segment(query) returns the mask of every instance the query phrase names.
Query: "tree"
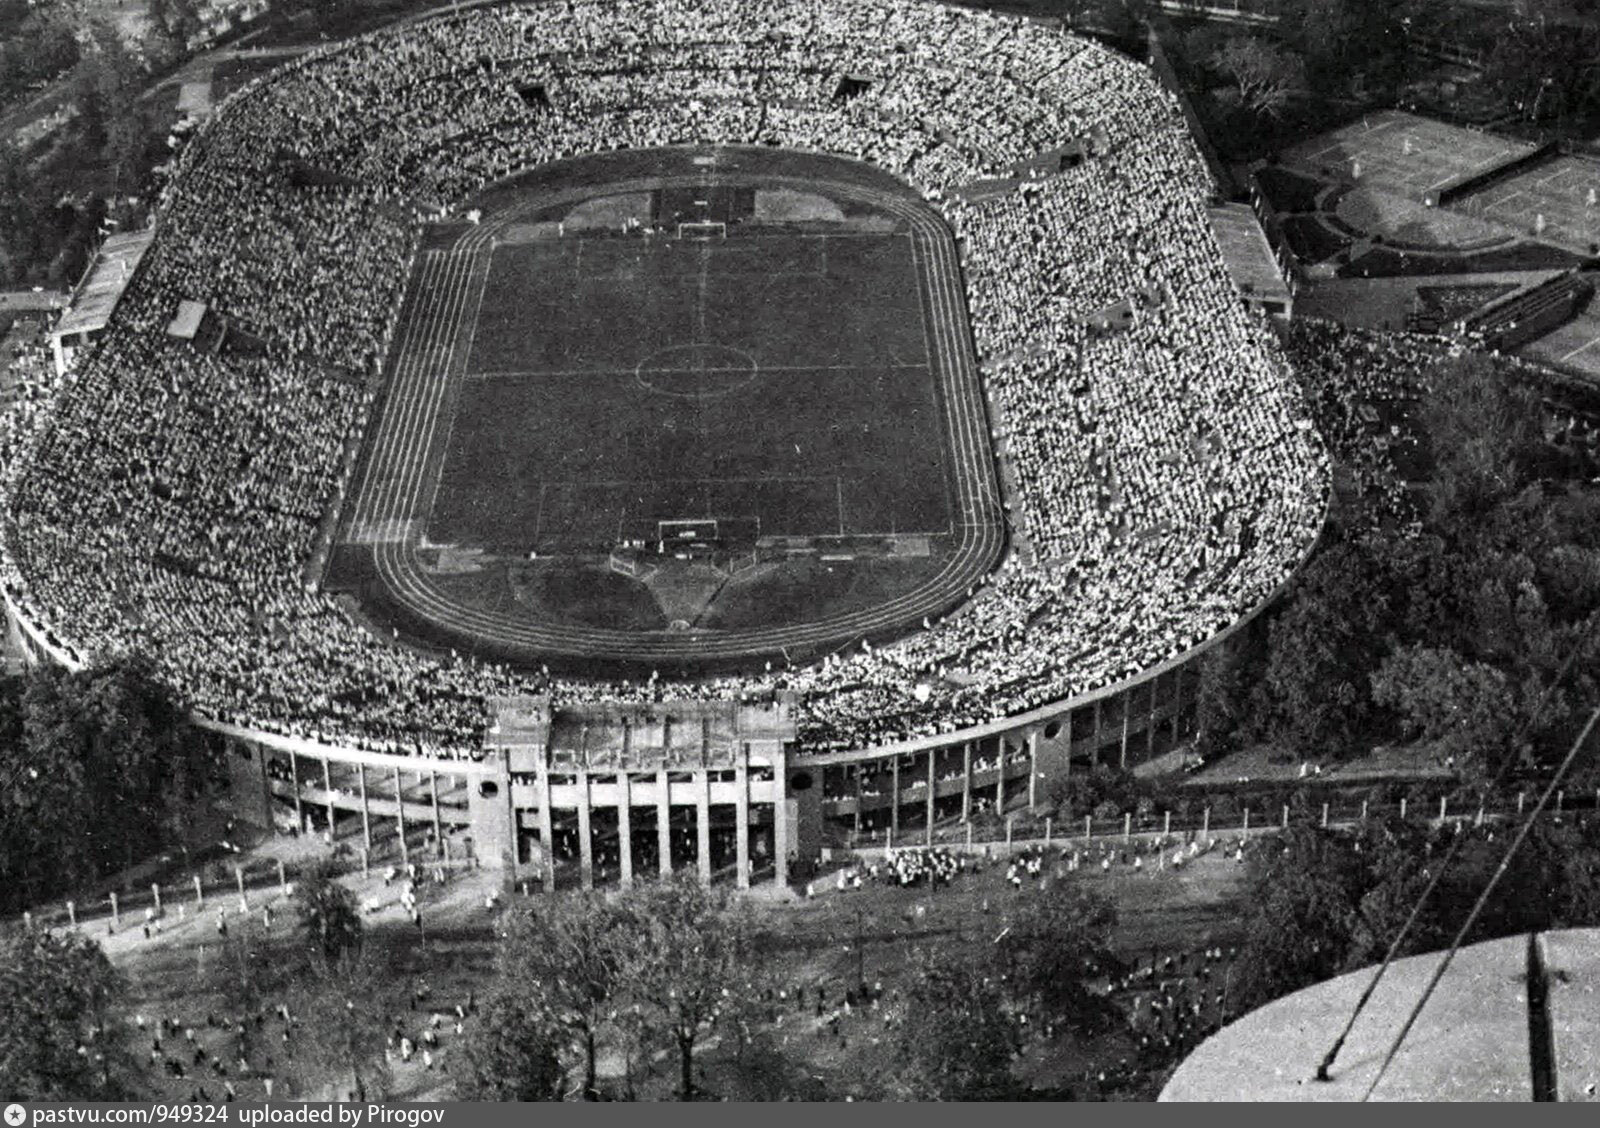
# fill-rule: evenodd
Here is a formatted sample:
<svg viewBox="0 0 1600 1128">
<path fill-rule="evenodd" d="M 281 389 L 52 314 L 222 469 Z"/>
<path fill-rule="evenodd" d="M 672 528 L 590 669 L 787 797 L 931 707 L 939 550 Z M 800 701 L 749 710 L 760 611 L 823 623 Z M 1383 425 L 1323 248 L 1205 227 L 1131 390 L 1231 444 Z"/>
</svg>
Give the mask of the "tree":
<svg viewBox="0 0 1600 1128">
<path fill-rule="evenodd" d="M 582 1091 L 585 1099 L 596 1099 L 597 1048 L 619 990 L 626 950 L 627 913 L 597 893 L 577 893 L 541 899 L 538 906 L 507 912 L 497 956 L 499 988 L 546 1018 L 581 1055 L 583 1066 Z"/>
<path fill-rule="evenodd" d="M 359 950 L 362 938 L 362 925 L 354 895 L 337 881 L 338 867 L 331 859 L 325 859 L 312 866 L 300 879 L 294 892 L 301 925 L 308 949 L 315 957 L 328 964 L 334 964 L 347 954 Z"/>
<path fill-rule="evenodd" d="M 1371 678 L 1375 703 L 1397 710 L 1413 733 L 1436 746 L 1438 752 L 1492 775 L 1505 758 L 1518 714 L 1514 690 L 1501 670 L 1485 664 L 1467 662 L 1454 651 L 1414 645 L 1401 648 L 1390 654 Z"/>
<path fill-rule="evenodd" d="M 230 930 L 221 944 L 212 975 L 214 988 L 228 1014 L 243 1027 L 242 1040 L 248 1047 L 256 1027 L 252 1019 L 263 1010 L 269 997 L 273 996 L 284 984 L 286 969 L 264 937 L 254 928 L 247 924 Z"/>
<path fill-rule="evenodd" d="M 1075 820 L 1091 814 L 1098 818 L 1105 817 L 1115 818 L 1124 810 L 1131 809 L 1137 801 L 1140 786 L 1132 773 L 1124 768 L 1107 764 L 1096 764 L 1089 772 L 1074 772 L 1050 783 L 1049 797 L 1056 807 L 1058 817 Z M 1101 814 L 1101 807 L 1109 809 L 1109 815 Z"/>
<path fill-rule="evenodd" d="M 486 999 L 462 1043 L 452 1065 L 458 1099 L 496 1101 L 554 1101 L 561 1100 L 566 1076 L 559 1057 L 567 1033 L 551 1024 L 547 1013 L 529 1008 L 522 996 L 497 990 Z"/>
<path fill-rule="evenodd" d="M 1513 14 L 1498 30 L 1483 65 L 1484 80 L 1503 97 L 1511 110 L 1526 121 L 1554 120 L 1561 126 L 1569 116 L 1580 118 L 1600 108 L 1600 30 L 1591 24 L 1574 19 L 1571 8 L 1558 0 L 1524 0 L 1523 11 Z"/>
<path fill-rule="evenodd" d="M 1330 545 L 1307 565 L 1293 591 L 1293 601 L 1270 623 L 1265 685 L 1273 708 L 1272 727 L 1274 737 L 1301 753 L 1324 751 L 1342 756 L 1357 751 L 1372 722 L 1370 676 L 1388 647 L 1390 593 L 1381 566 L 1362 545 L 1347 542 Z"/>
<path fill-rule="evenodd" d="M 73 674 L 47 667 L 32 671 L 23 680 L 0 680 L 0 712 L 16 739 L 0 744 L 0 904 L 14 912 L 34 897 L 56 894 L 182 841 L 189 822 L 212 787 L 213 760 L 207 747 L 175 701 L 142 662 L 130 660 Z"/>
<path fill-rule="evenodd" d="M 1243 632 L 1211 648 L 1201 660 L 1196 703 L 1197 751 L 1206 756 L 1229 749 L 1236 738 L 1247 733 L 1255 708 L 1253 698 L 1262 673 L 1263 638 L 1257 622 L 1244 627 Z"/>
<path fill-rule="evenodd" d="M 1279 0 L 1277 33 L 1287 45 L 1299 52 L 1318 87 L 1376 88 L 1380 93 L 1392 90 L 1405 76 L 1407 63 L 1407 40 L 1404 20 L 1414 0 Z"/>
<path fill-rule="evenodd" d="M 78 935 L 57 935 L 41 930 L 14 930 L 0 938 L 0 1090 L 8 1100 L 37 1101 L 133 1100 L 116 1021 L 107 1021 L 122 992 L 123 982 L 96 943 Z"/>
<path fill-rule="evenodd" d="M 1209 58 L 1209 65 L 1232 82 L 1241 106 L 1258 115 L 1275 119 L 1281 117 L 1294 94 L 1307 86 L 1303 60 L 1291 51 L 1253 36 L 1233 36 L 1224 41 Z"/>
<path fill-rule="evenodd" d="M 1540 401 L 1536 390 L 1524 383 L 1512 383 L 1488 357 L 1473 355 L 1439 361 L 1427 374 L 1432 391 L 1424 397 L 1419 413 L 1432 465 L 1424 490 L 1430 502 L 1429 522 L 1447 536 L 1464 524 L 1478 520 L 1498 502 L 1516 493 L 1529 483 L 1538 448 L 1545 445 Z"/>
<path fill-rule="evenodd" d="M 1003 1008 L 1000 988 L 994 978 L 972 964 L 953 957 L 926 961 L 907 992 L 907 1013 L 900 1025 L 895 1057 L 899 1082 L 914 1100 L 987 1101 L 1008 1099 L 1017 1090 L 1009 1069 L 1018 1047 L 1013 1024 Z"/>
<path fill-rule="evenodd" d="M 1252 853 L 1249 863 L 1249 911 L 1245 926 L 1246 937 L 1240 960 L 1239 1001 L 1249 1008 L 1333 976 L 1344 967 L 1358 923 L 1358 905 L 1368 886 L 1365 870 L 1348 837 L 1296 821 L 1269 845 Z"/>
<path fill-rule="evenodd" d="M 1106 997 L 1087 988 L 1086 981 L 1102 975 L 1116 976 L 1120 963 L 1110 947 L 1117 916 L 1114 905 L 1102 896 L 1064 883 L 1053 883 L 1032 897 L 1016 902 L 999 947 L 1014 1000 L 1020 1005 L 1033 1007 L 1045 1020 L 1085 1033 L 1103 1031 L 1118 1012 Z"/>
<path fill-rule="evenodd" d="M 680 1069 L 679 1098 L 693 1100 L 696 1094 L 693 1070 L 694 1052 L 700 1037 L 722 1014 L 748 949 L 749 925 L 742 912 L 729 906 L 725 895 L 702 886 L 690 873 L 639 888 L 626 902 L 630 940 L 622 966 L 624 979 L 645 1020 L 665 1032 L 678 1052 Z"/>
<path fill-rule="evenodd" d="M 381 1098 L 388 1081 L 386 1038 L 389 1016 L 383 997 L 387 978 L 368 952 L 345 950 L 335 958 L 315 963 L 293 993 L 287 1007 L 317 1060 L 336 1070 L 348 1071 L 357 1101 L 365 1102 L 370 1094 Z"/>
</svg>

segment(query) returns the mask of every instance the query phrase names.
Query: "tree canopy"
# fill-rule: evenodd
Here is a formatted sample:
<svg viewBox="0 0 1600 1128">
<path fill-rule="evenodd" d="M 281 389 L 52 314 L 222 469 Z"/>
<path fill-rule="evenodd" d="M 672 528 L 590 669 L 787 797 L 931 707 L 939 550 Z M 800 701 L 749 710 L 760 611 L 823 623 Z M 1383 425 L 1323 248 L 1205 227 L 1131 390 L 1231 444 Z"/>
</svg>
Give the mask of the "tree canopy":
<svg viewBox="0 0 1600 1128">
<path fill-rule="evenodd" d="M 1455 829 L 1416 826 L 1397 819 L 1376 819 L 1355 830 L 1326 830 L 1300 821 L 1252 854 L 1249 864 L 1246 935 L 1236 987 L 1239 1002 L 1248 1008 L 1383 957 L 1435 876 L 1440 883 L 1426 901 L 1398 953 L 1402 956 L 1440 949 L 1453 940 L 1502 858 L 1511 836 L 1503 828 Z M 1467 943 L 1533 931 L 1600 924 L 1600 821 L 1586 818 L 1574 821 L 1543 820 L 1537 824 L 1466 939 Z M 1448 869 L 1438 870 L 1454 847 Z"/>
<path fill-rule="evenodd" d="M 1321 546 L 1296 579 L 1285 600 L 1248 633 L 1205 661 L 1199 695 L 1202 735 L 1210 751 L 1266 739 L 1303 755 L 1346 757 L 1385 742 L 1419 740 L 1479 779 L 1563 749 L 1581 723 L 1581 702 L 1600 699 L 1600 497 L 1593 458 L 1559 441 L 1560 407 L 1547 403 L 1539 372 L 1518 364 L 1408 337 L 1341 330 L 1314 322 L 1291 327 L 1288 342 L 1319 427 L 1335 453 L 1339 485 Z"/>
<path fill-rule="evenodd" d="M 996 976 L 977 964 L 958 957 L 931 957 L 924 963 L 907 991 L 906 1013 L 898 1028 L 896 1051 L 900 1083 L 913 1100 L 978 1101 L 1003 1100 L 1016 1095 L 1017 1087 L 1009 1069 L 1018 1047 L 1015 1025 L 1005 1010 L 1002 990 Z"/>
<path fill-rule="evenodd" d="M 296 884 L 295 901 L 301 929 L 308 953 L 316 960 L 329 964 L 337 963 L 342 957 L 360 951 L 362 936 L 362 924 L 354 894 L 337 881 L 339 870 L 335 862 L 325 859 L 308 868 Z"/>
<path fill-rule="evenodd" d="M 0 1089 L 10 1101 L 128 1100 L 138 1096 L 131 1087 L 116 1022 L 109 1019 L 124 985 L 97 943 L 76 935 L 17 929 L 0 936 L 0 1080 Z"/>
<path fill-rule="evenodd" d="M 181 830 L 210 791 L 213 763 L 204 740 L 146 665 L 135 660 L 73 673 L 43 667 L 20 678 L 0 679 L 0 908 L 13 913 L 40 898 L 56 895 L 182 841 Z"/>
</svg>

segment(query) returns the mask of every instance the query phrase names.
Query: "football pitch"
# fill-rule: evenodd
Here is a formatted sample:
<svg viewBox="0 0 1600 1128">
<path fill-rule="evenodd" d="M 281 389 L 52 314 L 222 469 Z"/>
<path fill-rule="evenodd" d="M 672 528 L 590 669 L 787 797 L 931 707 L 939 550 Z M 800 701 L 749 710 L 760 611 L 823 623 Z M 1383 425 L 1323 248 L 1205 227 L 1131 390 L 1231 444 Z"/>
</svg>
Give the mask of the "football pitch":
<svg viewBox="0 0 1600 1128">
<path fill-rule="evenodd" d="M 574 238 L 495 248 L 437 497 L 424 533 L 430 541 L 526 552 L 605 551 L 630 539 L 656 540 L 659 522 L 708 518 L 750 537 L 949 532 L 950 514 L 937 391 L 931 370 L 908 233 L 860 236 L 774 232 L 710 240 Z"/>
<path fill-rule="evenodd" d="M 480 221 L 432 230 L 420 249 L 391 355 L 386 392 L 369 434 L 327 576 L 329 586 L 355 593 L 369 619 L 423 641 L 524 661 L 718 668 L 765 657 L 791 658 L 895 633 L 954 604 L 997 560 L 1004 542 L 994 470 L 949 233 L 908 190 L 859 165 L 762 151 L 676 149 L 568 162 L 486 197 Z"/>
</svg>

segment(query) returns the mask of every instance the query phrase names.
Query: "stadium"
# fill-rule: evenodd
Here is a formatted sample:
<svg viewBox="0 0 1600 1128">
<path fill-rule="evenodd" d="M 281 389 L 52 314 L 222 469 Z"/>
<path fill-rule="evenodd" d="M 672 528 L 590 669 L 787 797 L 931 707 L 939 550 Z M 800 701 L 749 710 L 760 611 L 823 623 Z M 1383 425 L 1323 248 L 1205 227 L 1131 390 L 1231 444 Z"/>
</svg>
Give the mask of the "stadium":
<svg viewBox="0 0 1600 1128">
<path fill-rule="evenodd" d="M 1269 327 L 1238 300 L 1205 217 L 1210 184 L 1175 102 L 1145 67 L 1092 42 L 1027 20 L 906 0 L 577 1 L 489 7 L 400 25 L 313 52 L 239 90 L 180 152 L 147 251 L 108 324 L 8 466 L 3 589 L 15 634 L 35 656 L 67 664 L 142 652 L 227 748 L 242 805 L 359 822 L 369 846 L 375 819 L 464 833 L 476 855 L 555 884 L 677 868 L 779 882 L 852 833 L 905 834 L 1034 799 L 1040 781 L 1107 758 L 1128 766 L 1170 751 L 1192 725 L 1194 658 L 1281 591 L 1318 535 L 1328 490 L 1328 465 Z"/>
</svg>

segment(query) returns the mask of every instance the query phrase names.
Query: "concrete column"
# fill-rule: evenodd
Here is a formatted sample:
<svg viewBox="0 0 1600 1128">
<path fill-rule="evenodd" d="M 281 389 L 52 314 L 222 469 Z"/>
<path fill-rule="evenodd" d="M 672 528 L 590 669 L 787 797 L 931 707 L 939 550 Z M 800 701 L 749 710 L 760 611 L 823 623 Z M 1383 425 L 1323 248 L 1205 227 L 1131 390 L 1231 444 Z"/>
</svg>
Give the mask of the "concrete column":
<svg viewBox="0 0 1600 1128">
<path fill-rule="evenodd" d="M 710 835 L 710 772 L 702 768 L 695 772 L 697 820 L 697 871 L 702 884 L 709 886 L 711 882 L 712 870 Z"/>
<path fill-rule="evenodd" d="M 747 766 L 741 762 L 735 769 L 736 861 L 736 886 L 740 889 L 747 889 L 750 885 L 749 837 L 750 820 L 749 815 L 749 775 Z"/>
<path fill-rule="evenodd" d="M 1122 769 L 1127 769 L 1131 715 L 1133 704 L 1133 690 L 1129 689 L 1121 695 L 1123 716 L 1122 720 L 1121 741 L 1119 765 Z"/>
<path fill-rule="evenodd" d="M 1183 711 L 1183 693 L 1184 671 L 1182 667 L 1176 673 L 1174 700 L 1174 706 L 1172 718 L 1172 732 L 1174 749 L 1178 746 L 1181 736 L 1181 718 Z"/>
<path fill-rule="evenodd" d="M 436 847 L 442 849 L 443 837 L 437 772 L 429 771 L 430 795 L 434 835 Z M 510 782 L 508 774 L 506 781 L 506 786 L 509 792 Z M 513 852 L 516 848 L 515 837 L 512 838 Z"/>
<path fill-rule="evenodd" d="M 304 821 L 298 769 L 298 757 L 291 752 L 288 757 L 291 771 L 291 783 L 293 791 L 292 799 L 295 813 L 296 827 L 300 830 L 304 830 Z"/>
<path fill-rule="evenodd" d="M 1028 759 L 1029 774 L 1028 783 L 1028 808 L 1031 813 L 1037 810 L 1037 751 L 1038 733 L 1030 730 L 1025 737 Z"/>
<path fill-rule="evenodd" d="M 327 820 L 329 840 L 331 842 L 334 836 L 337 824 L 336 819 L 337 810 L 332 796 L 331 772 L 329 760 L 325 757 L 321 760 L 324 790 L 327 800 Z"/>
<path fill-rule="evenodd" d="M 927 753 L 927 785 L 925 827 L 925 844 L 930 847 L 933 845 L 936 805 L 935 801 L 936 789 L 936 751 L 931 749 Z"/>
<path fill-rule="evenodd" d="M 847 765 L 845 770 L 850 772 L 854 780 L 855 810 L 853 830 L 855 834 L 859 835 L 861 831 L 863 798 L 861 765 L 857 763 L 852 765 Z"/>
<path fill-rule="evenodd" d="M 1091 754 L 1091 768 L 1099 765 L 1099 752 L 1102 735 L 1102 699 L 1097 698 L 1093 705 L 1093 736 Z"/>
<path fill-rule="evenodd" d="M 670 830 L 670 791 L 669 772 L 663 767 L 658 770 L 658 825 L 659 872 L 662 877 L 670 876 L 672 869 Z"/>
<path fill-rule="evenodd" d="M 400 768 L 396 767 L 393 773 L 394 796 L 396 811 L 397 828 L 402 864 L 409 864 L 409 854 L 406 839 L 406 827 L 403 809 L 403 794 Z"/>
<path fill-rule="evenodd" d="M 576 774 L 577 808 L 580 867 L 580 884 L 583 889 L 588 890 L 594 887 L 590 777 L 588 771 L 580 769 Z"/>
<path fill-rule="evenodd" d="M 961 819 L 964 824 L 970 820 L 973 778 L 972 763 L 972 746 L 971 741 L 965 741 L 962 746 L 963 756 L 963 776 L 962 809 Z"/>
<path fill-rule="evenodd" d="M 1146 719 L 1146 742 L 1145 761 L 1152 759 L 1154 755 L 1154 743 L 1156 731 L 1156 715 L 1158 711 L 1158 692 L 1159 676 L 1150 680 L 1149 704 Z"/>
<path fill-rule="evenodd" d="M 775 767 L 772 789 L 774 821 L 774 858 L 776 882 L 780 889 L 786 889 L 789 881 L 788 838 L 788 812 L 785 792 L 786 764 L 781 763 Z"/>
<path fill-rule="evenodd" d="M 893 758 L 891 769 L 891 831 L 897 838 L 899 831 L 900 799 L 900 757 L 897 753 Z"/>
<path fill-rule="evenodd" d="M 247 743 L 247 747 L 251 747 L 255 754 L 258 765 L 262 792 L 262 810 L 268 821 L 270 827 L 272 823 L 272 814 L 274 809 L 273 796 L 268 768 L 268 751 L 264 746 L 256 745 L 251 745 Z"/>
<path fill-rule="evenodd" d="M 357 768 L 359 795 L 361 807 L 362 827 L 364 849 L 370 852 L 372 848 L 372 840 L 370 814 L 367 791 L 365 765 L 358 763 Z"/>
<path fill-rule="evenodd" d="M 522 845 L 521 822 L 517 812 L 513 786 L 511 781 L 509 748 L 502 747 L 498 751 L 502 790 L 498 806 L 502 820 L 502 857 L 507 867 L 505 878 L 512 887 L 516 887 L 522 861 Z M 438 836 L 437 847 L 446 865 L 450 862 L 449 841 Z M 470 850 L 465 858 L 475 869 L 478 863 Z M 469 789 L 473 786 L 472 777 L 462 777 L 463 787 Z M 432 790 L 437 800 L 437 780 L 435 779 Z"/>
<path fill-rule="evenodd" d="M 541 866 L 544 890 L 548 892 L 555 892 L 553 812 L 552 807 L 552 795 L 547 762 L 541 756 L 538 766 L 537 779 L 540 806 L 539 819 L 539 830 L 543 857 Z"/>
<path fill-rule="evenodd" d="M 1007 747 L 1004 737 L 998 737 L 997 742 L 997 754 L 998 770 L 995 788 L 996 808 L 996 814 L 1003 814 L 1005 806 L 1006 787 Z"/>
<path fill-rule="evenodd" d="M 619 850 L 619 879 L 622 889 L 629 889 L 633 887 L 633 872 L 631 822 L 631 777 L 627 771 L 620 771 L 617 775 Z"/>
</svg>

